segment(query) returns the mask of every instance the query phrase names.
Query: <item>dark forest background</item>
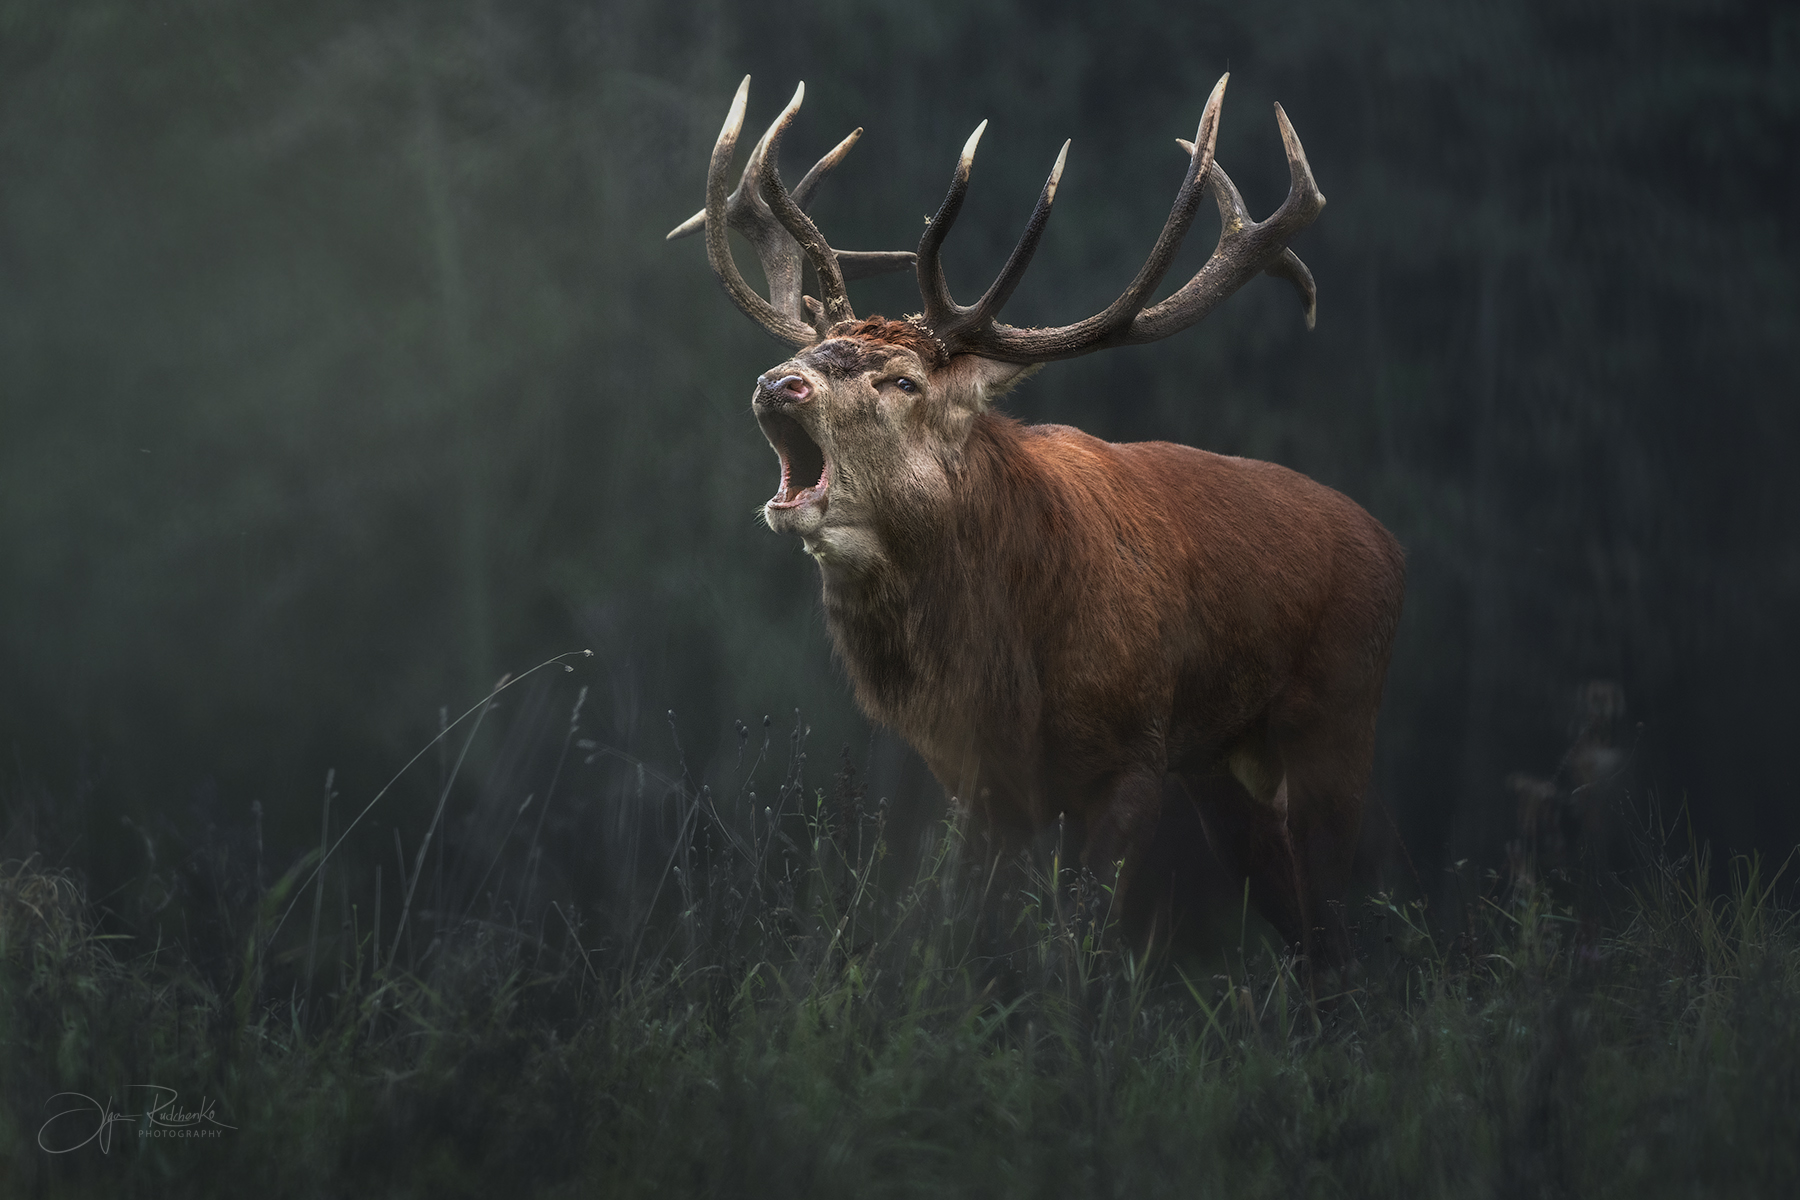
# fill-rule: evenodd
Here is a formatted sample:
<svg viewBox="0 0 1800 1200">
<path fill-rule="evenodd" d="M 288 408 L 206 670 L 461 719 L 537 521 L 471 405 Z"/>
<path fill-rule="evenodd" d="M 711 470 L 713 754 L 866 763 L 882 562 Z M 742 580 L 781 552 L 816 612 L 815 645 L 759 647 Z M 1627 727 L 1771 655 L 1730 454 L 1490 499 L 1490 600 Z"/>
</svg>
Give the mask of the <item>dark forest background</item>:
<svg viewBox="0 0 1800 1200">
<path fill-rule="evenodd" d="M 962 0 L 890 6 L 783 3 L 90 1 L 0 4 L 0 788 L 10 854 L 36 849 L 115 881 L 162 848 L 257 836 L 277 869 L 316 838 L 325 771 L 356 806 L 500 675 L 584 646 L 596 653 L 495 720 L 466 778 L 491 781 L 532 721 L 559 737 L 579 686 L 586 739 L 707 780 L 727 770 L 739 720 L 809 724 L 814 759 L 853 762 L 869 789 L 926 814 L 943 801 L 911 752 L 861 721 L 828 651 L 810 561 L 754 519 L 778 471 L 747 410 L 752 378 L 782 354 L 721 295 L 697 241 L 662 241 L 700 203 L 706 158 L 739 77 L 753 73 L 750 126 L 759 131 L 804 78 L 808 101 L 788 145 L 790 177 L 855 125 L 868 132 L 813 209 L 841 248 L 911 248 L 972 126 L 992 119 L 946 266 L 965 298 L 999 269 L 1063 137 L 1074 139 L 1055 219 L 1008 320 L 1062 323 L 1098 310 L 1130 279 L 1161 225 L 1208 89 L 1231 69 L 1219 154 L 1261 217 L 1287 186 L 1271 100 L 1294 119 L 1330 207 L 1295 246 L 1320 282 L 1319 327 L 1308 335 L 1284 283 L 1258 279 L 1201 327 L 1163 343 L 1051 366 L 1006 401 L 1011 412 L 1116 439 L 1167 439 L 1286 463 L 1357 498 L 1408 547 L 1410 588 L 1384 712 L 1375 793 L 1421 873 L 1450 858 L 1501 859 L 1523 797 L 1588 788 L 1618 811 L 1686 805 L 1702 838 L 1780 854 L 1800 839 L 1791 737 L 1800 636 L 1795 203 L 1800 122 L 1800 9 L 1702 0 L 1104 4 Z M 436 776 L 399 788 L 360 852 L 385 854 L 387 821 L 418 835 Z M 854 286 L 858 311 L 910 312 L 917 295 L 905 275 Z M 591 860 L 575 803 L 563 810 L 565 872 Z M 1164 291 L 1204 261 L 1216 229 L 1206 214 Z"/>
</svg>

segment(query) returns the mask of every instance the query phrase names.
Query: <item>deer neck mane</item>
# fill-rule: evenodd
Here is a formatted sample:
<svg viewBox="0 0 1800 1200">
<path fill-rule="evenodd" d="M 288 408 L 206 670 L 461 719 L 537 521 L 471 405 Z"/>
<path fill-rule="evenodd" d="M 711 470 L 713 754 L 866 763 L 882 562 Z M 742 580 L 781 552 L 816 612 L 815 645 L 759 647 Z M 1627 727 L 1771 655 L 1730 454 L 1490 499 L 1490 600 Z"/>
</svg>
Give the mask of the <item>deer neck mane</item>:
<svg viewBox="0 0 1800 1200">
<path fill-rule="evenodd" d="M 920 725 L 956 720 L 964 698 L 973 706 L 972 689 L 1017 672 L 1024 649 L 1007 619 L 1009 590 L 1022 577 L 1053 569 L 1051 547 L 1029 545 L 1029 529 L 1042 527 L 1042 517 L 1057 505 L 1050 482 L 1037 470 L 1027 447 L 1029 431 L 1010 417 L 987 411 L 976 418 L 943 500 L 886 512 L 877 532 L 884 552 L 872 570 L 853 578 L 825 572 L 823 595 L 827 626 L 865 712 L 911 737 Z"/>
</svg>

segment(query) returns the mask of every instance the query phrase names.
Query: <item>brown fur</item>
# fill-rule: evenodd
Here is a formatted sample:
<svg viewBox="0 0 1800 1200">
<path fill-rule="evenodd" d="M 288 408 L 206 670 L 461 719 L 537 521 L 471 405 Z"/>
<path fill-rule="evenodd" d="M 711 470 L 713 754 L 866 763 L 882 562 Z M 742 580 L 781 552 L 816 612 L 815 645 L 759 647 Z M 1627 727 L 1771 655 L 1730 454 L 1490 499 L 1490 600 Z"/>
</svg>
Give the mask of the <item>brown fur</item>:
<svg viewBox="0 0 1800 1200">
<path fill-rule="evenodd" d="M 851 338 L 886 344 L 911 350 L 929 367 L 942 366 L 947 359 L 941 342 L 923 325 L 909 320 L 895 320 L 876 315 L 863 319 L 840 323 L 829 330 L 829 338 Z"/>
<path fill-rule="evenodd" d="M 988 397 L 1014 380 L 1020 369 L 965 355 L 935 367 L 892 321 L 846 340 L 892 352 L 848 357 L 828 339 L 766 375 L 800 372 L 818 391 L 779 412 L 804 423 L 832 463 L 832 488 L 816 513 L 771 516 L 770 526 L 800 532 L 823 566 L 826 623 L 866 713 L 900 732 L 922 755 L 942 785 L 1003 839 L 1024 837 L 1067 816 L 1085 835 L 1085 860 L 1104 875 L 1122 861 L 1125 890 L 1158 825 L 1165 774 L 1182 780 L 1221 859 L 1248 879 L 1254 902 L 1289 941 L 1342 960 L 1349 948 L 1330 906 L 1343 898 L 1354 854 L 1385 668 L 1404 593 L 1402 550 L 1381 525 L 1345 496 L 1282 467 L 1164 443 L 1111 445 L 1064 426 L 1025 426 L 987 409 Z M 915 395 L 895 391 L 902 371 L 927 382 Z M 854 357 L 863 373 L 852 378 L 837 372 Z M 776 403 L 759 397 L 759 417 Z"/>
</svg>

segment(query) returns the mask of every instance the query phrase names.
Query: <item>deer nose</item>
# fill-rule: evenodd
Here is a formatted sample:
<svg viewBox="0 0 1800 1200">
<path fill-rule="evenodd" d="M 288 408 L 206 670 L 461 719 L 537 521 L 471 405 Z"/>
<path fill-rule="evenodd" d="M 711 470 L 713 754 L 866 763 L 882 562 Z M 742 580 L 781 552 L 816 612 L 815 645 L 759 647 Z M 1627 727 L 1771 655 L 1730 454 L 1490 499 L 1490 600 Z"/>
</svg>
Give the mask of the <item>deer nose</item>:
<svg viewBox="0 0 1800 1200">
<path fill-rule="evenodd" d="M 813 389 L 799 374 L 790 374 L 772 381 L 765 377 L 760 381 L 767 400 L 773 403 L 791 404 L 803 401 L 811 395 Z"/>
</svg>

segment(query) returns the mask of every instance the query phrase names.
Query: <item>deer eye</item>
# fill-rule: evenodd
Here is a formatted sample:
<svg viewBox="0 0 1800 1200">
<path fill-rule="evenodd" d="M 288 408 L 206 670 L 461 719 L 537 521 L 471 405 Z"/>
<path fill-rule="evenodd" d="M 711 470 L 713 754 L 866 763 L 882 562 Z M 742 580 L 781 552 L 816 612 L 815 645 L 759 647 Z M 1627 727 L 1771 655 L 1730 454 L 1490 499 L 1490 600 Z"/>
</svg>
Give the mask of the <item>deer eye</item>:
<svg viewBox="0 0 1800 1200">
<path fill-rule="evenodd" d="M 917 384 L 908 377 L 902 376 L 895 380 L 896 385 L 904 392 L 910 394 L 916 393 L 918 389 Z"/>
</svg>

